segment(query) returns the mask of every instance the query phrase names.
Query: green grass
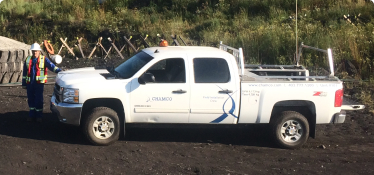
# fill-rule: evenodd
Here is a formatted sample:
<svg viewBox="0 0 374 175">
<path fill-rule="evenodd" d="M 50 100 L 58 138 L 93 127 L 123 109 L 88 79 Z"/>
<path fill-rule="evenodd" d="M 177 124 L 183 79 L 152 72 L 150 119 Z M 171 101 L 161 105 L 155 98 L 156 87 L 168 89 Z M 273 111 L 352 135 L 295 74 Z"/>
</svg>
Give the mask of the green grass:
<svg viewBox="0 0 374 175">
<path fill-rule="evenodd" d="M 54 43 L 60 43 L 59 38 L 68 37 L 71 45 L 75 37 L 84 37 L 86 43 L 94 43 L 99 36 L 111 36 L 119 41 L 123 35 L 149 35 L 149 41 L 152 46 L 157 44 L 157 33 L 164 34 L 171 43 L 169 35 L 174 34 L 181 35 L 189 44 L 200 45 L 217 46 L 220 41 L 235 47 L 243 47 L 247 63 L 260 64 L 294 64 L 295 42 L 295 0 L 146 0 L 142 1 L 128 0 L 108 0 L 100 6 L 96 0 L 4 0 L 0 5 L 0 34 L 12 38 L 28 43 L 39 42 L 47 38 Z M 339 68 L 338 76 L 346 72 L 352 77 L 372 80 L 374 52 L 374 34 L 373 30 L 374 4 L 369 0 L 333 0 L 329 1 L 321 0 L 299 0 L 298 7 L 298 40 L 304 44 L 324 49 L 333 48 L 335 62 Z M 301 63 L 306 66 L 326 66 L 326 55 L 317 52 L 304 50 Z M 349 62 L 350 66 L 343 66 Z"/>
</svg>

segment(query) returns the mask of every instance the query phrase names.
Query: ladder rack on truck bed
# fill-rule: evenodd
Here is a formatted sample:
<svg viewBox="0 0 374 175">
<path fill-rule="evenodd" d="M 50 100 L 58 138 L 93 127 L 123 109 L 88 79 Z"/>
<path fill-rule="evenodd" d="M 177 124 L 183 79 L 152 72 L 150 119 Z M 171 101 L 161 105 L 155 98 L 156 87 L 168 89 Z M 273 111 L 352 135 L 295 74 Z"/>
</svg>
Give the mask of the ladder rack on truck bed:
<svg viewBox="0 0 374 175">
<path fill-rule="evenodd" d="M 332 53 L 331 49 L 329 48 L 326 50 L 320 49 L 313 47 L 305 45 L 302 42 L 301 44 L 297 58 L 297 65 L 258 65 L 244 64 L 244 56 L 242 48 L 237 49 L 223 44 L 221 40 L 219 48 L 225 51 L 231 50 L 232 54 L 236 59 L 237 64 L 241 74 L 239 75 L 242 77 L 246 76 L 245 80 L 250 81 L 255 79 L 268 80 L 285 80 L 292 81 L 296 80 L 309 81 L 318 81 L 316 80 L 325 81 L 339 81 L 339 79 L 334 76 L 333 60 Z M 309 76 L 309 71 L 303 66 L 299 64 L 300 57 L 302 48 L 307 48 L 326 53 L 328 54 L 328 58 L 330 69 L 330 76 Z M 258 75 L 258 77 L 254 78 L 248 78 L 248 74 L 245 73 L 248 72 Z"/>
<path fill-rule="evenodd" d="M 245 68 L 260 69 L 265 69 L 286 70 L 293 69 L 302 70 L 306 70 L 306 68 L 305 67 L 300 65 L 301 66 L 291 65 L 259 65 L 245 64 Z"/>
<path fill-rule="evenodd" d="M 242 81 L 256 81 L 254 80 L 261 81 L 305 81 L 309 82 L 324 81 L 340 81 L 337 77 L 325 76 L 251 76 L 245 75 L 241 77 Z"/>
<path fill-rule="evenodd" d="M 255 65 L 245 64 L 246 71 L 249 71 L 258 75 L 263 76 L 309 76 L 309 72 L 304 66 L 288 65 Z"/>
</svg>

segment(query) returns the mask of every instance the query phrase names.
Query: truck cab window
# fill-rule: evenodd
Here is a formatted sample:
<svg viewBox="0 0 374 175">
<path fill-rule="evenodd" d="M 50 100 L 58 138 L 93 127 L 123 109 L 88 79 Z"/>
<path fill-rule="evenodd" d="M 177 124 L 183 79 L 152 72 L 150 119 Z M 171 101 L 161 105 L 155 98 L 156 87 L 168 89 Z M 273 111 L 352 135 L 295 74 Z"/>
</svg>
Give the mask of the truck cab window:
<svg viewBox="0 0 374 175">
<path fill-rule="evenodd" d="M 221 58 L 195 58 L 193 59 L 194 69 L 194 73 L 195 83 L 226 83 L 230 81 L 230 73 L 228 65 L 226 60 Z"/>
<path fill-rule="evenodd" d="M 186 81 L 185 68 L 185 64 L 183 59 L 181 58 L 172 58 L 168 59 L 165 59 L 158 62 L 151 67 L 146 71 L 146 73 L 150 73 L 154 75 L 155 79 L 155 83 L 185 83 Z"/>
</svg>

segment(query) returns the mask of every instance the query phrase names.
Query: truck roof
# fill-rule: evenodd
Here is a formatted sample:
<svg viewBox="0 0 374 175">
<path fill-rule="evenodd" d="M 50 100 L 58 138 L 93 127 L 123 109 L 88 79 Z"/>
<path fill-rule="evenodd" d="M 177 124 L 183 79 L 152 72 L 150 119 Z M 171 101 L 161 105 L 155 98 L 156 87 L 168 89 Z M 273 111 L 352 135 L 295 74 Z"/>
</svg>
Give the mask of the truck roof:
<svg viewBox="0 0 374 175">
<path fill-rule="evenodd" d="M 192 54 L 201 53 L 209 53 L 212 57 L 215 56 L 222 56 L 223 54 L 227 54 L 232 56 L 231 54 L 227 52 L 214 47 L 200 46 L 169 46 L 165 47 L 152 47 L 141 50 L 152 56 L 155 56 L 155 54 L 161 55 L 166 54 L 189 54 L 194 53 Z M 158 50 L 158 53 L 155 53 L 156 50 Z"/>
</svg>

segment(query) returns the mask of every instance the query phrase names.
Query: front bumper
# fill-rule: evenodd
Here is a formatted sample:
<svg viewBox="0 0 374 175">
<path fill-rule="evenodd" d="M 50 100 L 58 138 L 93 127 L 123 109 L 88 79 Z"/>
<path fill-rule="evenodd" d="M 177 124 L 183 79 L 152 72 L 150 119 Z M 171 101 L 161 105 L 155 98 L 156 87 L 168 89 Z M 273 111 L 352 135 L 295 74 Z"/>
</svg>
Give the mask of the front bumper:
<svg viewBox="0 0 374 175">
<path fill-rule="evenodd" d="M 60 122 L 64 123 L 78 126 L 80 125 L 81 113 L 83 104 L 76 104 L 62 103 L 58 103 L 56 100 L 55 95 L 53 95 L 51 99 L 50 108 L 50 109 L 52 112 L 54 114 L 58 116 Z"/>
</svg>

